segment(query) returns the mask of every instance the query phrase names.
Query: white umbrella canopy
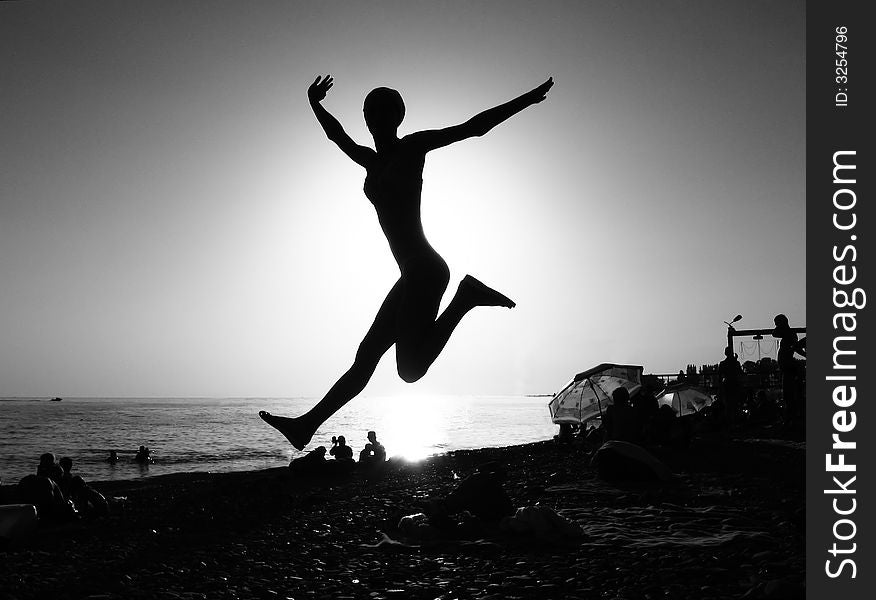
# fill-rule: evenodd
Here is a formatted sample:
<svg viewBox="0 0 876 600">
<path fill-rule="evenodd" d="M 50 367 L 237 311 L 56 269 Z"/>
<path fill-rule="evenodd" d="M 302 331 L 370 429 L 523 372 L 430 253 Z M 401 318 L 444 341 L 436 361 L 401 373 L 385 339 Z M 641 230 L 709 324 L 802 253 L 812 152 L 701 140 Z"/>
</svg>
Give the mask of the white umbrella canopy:
<svg viewBox="0 0 876 600">
<path fill-rule="evenodd" d="M 618 387 L 624 387 L 632 394 L 641 388 L 643 366 L 625 365 L 605 363 L 578 374 L 559 392 L 554 396 L 548 405 L 553 424 L 583 424 L 601 415 L 605 407 L 612 404 L 611 395 Z"/>
<path fill-rule="evenodd" d="M 712 404 L 715 399 L 702 388 L 686 383 L 681 383 L 672 385 L 663 390 L 657 398 L 657 402 L 659 406 L 667 405 L 671 407 L 677 416 L 681 416 L 695 413 Z"/>
</svg>

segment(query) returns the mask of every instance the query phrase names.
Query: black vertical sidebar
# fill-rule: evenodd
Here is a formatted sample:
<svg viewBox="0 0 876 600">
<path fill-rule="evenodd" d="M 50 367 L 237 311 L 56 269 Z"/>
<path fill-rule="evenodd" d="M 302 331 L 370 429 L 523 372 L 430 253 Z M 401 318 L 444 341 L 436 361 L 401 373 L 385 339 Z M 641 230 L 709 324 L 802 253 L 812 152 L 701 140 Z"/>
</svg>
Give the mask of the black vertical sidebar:
<svg viewBox="0 0 876 600">
<path fill-rule="evenodd" d="M 872 250 L 876 231 L 873 189 L 874 169 L 871 111 L 876 110 L 871 81 L 876 73 L 873 57 L 876 21 L 865 17 L 866 1 L 807 1 L 806 12 L 806 143 L 807 267 L 806 505 L 806 597 L 813 599 L 853 600 L 872 597 L 876 572 L 872 513 L 876 511 L 873 457 L 876 452 L 873 404 L 876 400 L 873 322 L 876 298 L 872 285 L 876 268 Z"/>
</svg>

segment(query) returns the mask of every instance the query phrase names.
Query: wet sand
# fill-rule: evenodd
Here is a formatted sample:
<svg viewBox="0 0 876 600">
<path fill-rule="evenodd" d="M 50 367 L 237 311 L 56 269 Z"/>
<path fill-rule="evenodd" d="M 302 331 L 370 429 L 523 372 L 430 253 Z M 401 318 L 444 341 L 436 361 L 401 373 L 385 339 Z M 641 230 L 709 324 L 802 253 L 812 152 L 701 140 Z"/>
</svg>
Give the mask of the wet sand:
<svg viewBox="0 0 876 600">
<path fill-rule="evenodd" d="M 641 599 L 802 598 L 803 572 L 803 449 L 800 443 L 764 439 L 779 437 L 776 433 L 752 431 L 729 440 L 719 435 L 696 438 L 688 450 L 655 450 L 676 474 L 676 480 L 668 484 L 605 483 L 588 464 L 587 448 L 544 442 L 506 448 L 455 452 L 415 464 L 392 463 L 378 476 L 353 475 L 303 479 L 292 477 L 285 467 L 256 472 L 170 475 L 131 481 L 92 483 L 105 495 L 116 499 L 111 516 L 43 527 L 31 538 L 0 549 L 0 599 L 57 598 L 372 598 L 582 598 Z M 378 544 L 384 533 L 403 540 L 396 528 L 400 516 L 420 511 L 423 502 L 448 494 L 468 474 L 489 461 L 500 461 L 507 469 L 505 489 L 516 506 L 544 504 L 583 528 L 584 536 L 566 544 L 490 533 L 481 541 L 450 539 L 403 545 Z"/>
</svg>

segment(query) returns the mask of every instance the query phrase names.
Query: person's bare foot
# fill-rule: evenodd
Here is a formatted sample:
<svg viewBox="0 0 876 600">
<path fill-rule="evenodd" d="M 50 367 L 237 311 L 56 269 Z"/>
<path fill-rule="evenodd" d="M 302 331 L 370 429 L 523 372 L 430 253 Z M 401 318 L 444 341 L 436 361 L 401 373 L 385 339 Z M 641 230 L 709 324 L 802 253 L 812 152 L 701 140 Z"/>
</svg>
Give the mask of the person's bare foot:
<svg viewBox="0 0 876 600">
<path fill-rule="evenodd" d="M 309 443 L 313 435 L 313 431 L 308 427 L 303 418 L 291 418 L 271 415 L 268 411 L 259 411 L 260 418 L 283 434 L 290 443 L 298 450 L 303 450 L 305 446 Z"/>
<path fill-rule="evenodd" d="M 460 283 L 459 290 L 467 301 L 473 306 L 498 306 L 510 308 L 514 308 L 517 304 L 501 293 L 489 287 L 470 275 L 466 275 Z"/>
</svg>

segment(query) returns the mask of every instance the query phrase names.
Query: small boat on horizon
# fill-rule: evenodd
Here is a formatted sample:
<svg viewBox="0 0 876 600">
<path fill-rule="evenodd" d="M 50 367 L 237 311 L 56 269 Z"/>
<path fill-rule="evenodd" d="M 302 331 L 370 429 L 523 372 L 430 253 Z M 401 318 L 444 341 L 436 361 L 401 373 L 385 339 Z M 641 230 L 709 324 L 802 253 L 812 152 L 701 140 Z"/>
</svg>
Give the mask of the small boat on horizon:
<svg viewBox="0 0 876 600">
<path fill-rule="evenodd" d="M 64 400 L 60 397 L 54 397 L 50 399 L 50 401 L 57 402 Z"/>
</svg>

